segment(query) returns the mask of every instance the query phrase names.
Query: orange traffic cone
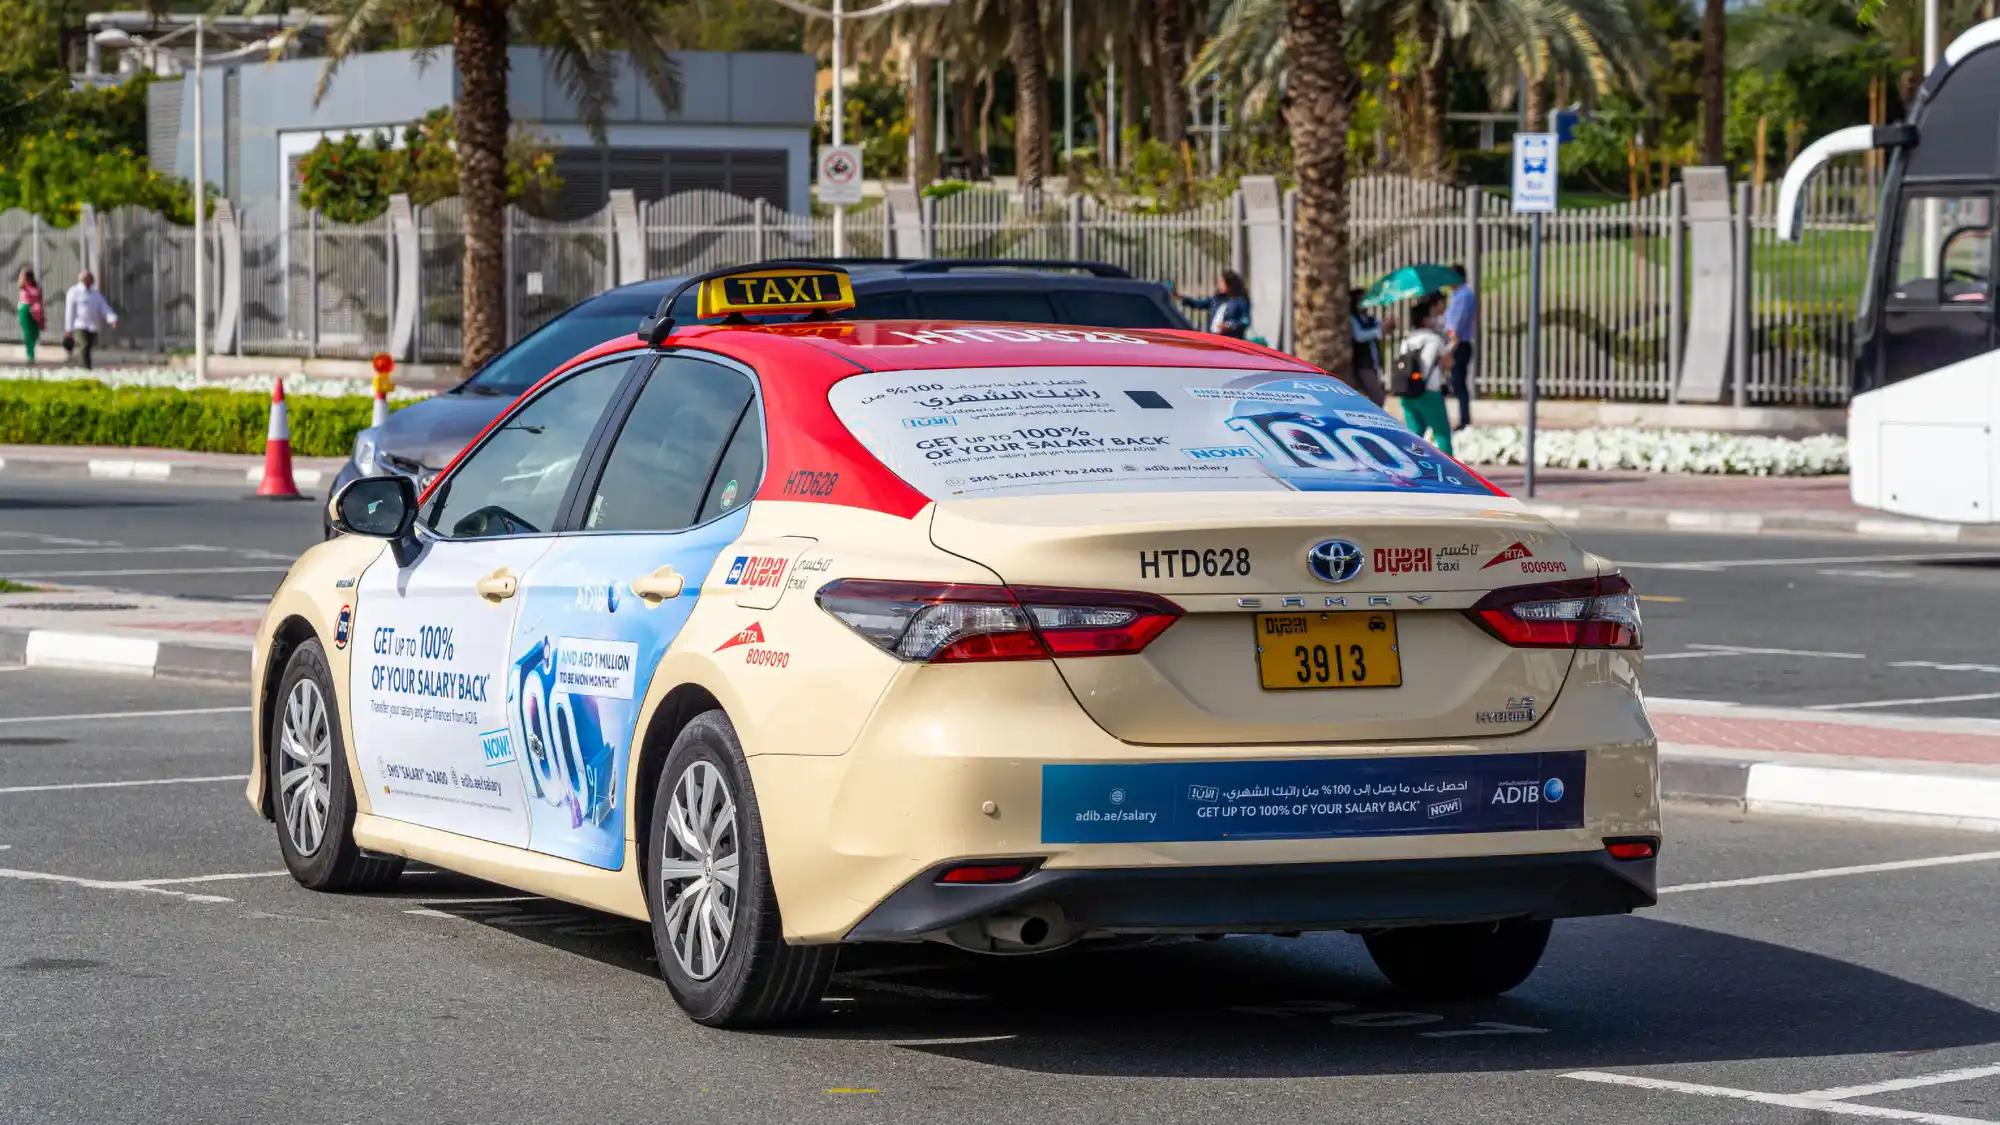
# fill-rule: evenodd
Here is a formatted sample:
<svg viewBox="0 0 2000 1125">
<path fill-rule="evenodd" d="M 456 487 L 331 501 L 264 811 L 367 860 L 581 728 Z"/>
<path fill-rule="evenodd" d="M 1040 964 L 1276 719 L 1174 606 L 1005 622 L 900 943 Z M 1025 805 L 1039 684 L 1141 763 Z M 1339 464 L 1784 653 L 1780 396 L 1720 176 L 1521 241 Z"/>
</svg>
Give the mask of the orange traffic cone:
<svg viewBox="0 0 2000 1125">
<path fill-rule="evenodd" d="M 387 396 L 392 386 L 391 378 L 395 365 L 394 357 L 383 351 L 372 358 L 374 399 L 370 427 L 379 427 L 386 423 L 389 414 Z"/>
<path fill-rule="evenodd" d="M 294 480 L 289 437 L 289 422 L 281 378 L 274 387 L 268 431 L 263 476 L 256 491 L 256 496 L 266 498 L 299 498 L 300 494 Z"/>
</svg>

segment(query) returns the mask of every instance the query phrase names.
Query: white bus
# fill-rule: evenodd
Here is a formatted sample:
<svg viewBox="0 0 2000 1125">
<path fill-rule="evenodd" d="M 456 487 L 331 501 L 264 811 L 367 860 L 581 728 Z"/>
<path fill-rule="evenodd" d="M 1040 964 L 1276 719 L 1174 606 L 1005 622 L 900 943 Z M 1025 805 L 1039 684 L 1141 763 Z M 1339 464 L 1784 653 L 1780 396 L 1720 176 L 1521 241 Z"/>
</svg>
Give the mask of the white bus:
<svg viewBox="0 0 2000 1125">
<path fill-rule="evenodd" d="M 1993 277 L 1996 199 L 2000 199 L 2000 19 L 1977 25 L 1950 44 L 1915 96 L 1906 121 L 1886 126 L 1856 126 L 1838 130 L 1809 145 L 1788 169 L 1781 186 L 1776 228 L 1781 239 L 1797 239 L 1803 190 L 1812 173 L 1834 156 L 1883 148 L 1889 157 L 1858 321 L 1849 424 L 1852 498 L 1858 505 L 1928 519 L 1968 523 L 2000 523 L 2000 337 L 1996 337 Z"/>
</svg>

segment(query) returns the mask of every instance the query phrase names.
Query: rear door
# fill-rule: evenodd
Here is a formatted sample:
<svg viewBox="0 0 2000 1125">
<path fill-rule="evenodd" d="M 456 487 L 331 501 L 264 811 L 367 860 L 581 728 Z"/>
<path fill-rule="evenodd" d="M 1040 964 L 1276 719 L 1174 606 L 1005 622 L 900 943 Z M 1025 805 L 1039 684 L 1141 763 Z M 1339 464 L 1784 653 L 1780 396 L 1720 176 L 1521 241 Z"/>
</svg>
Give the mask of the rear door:
<svg viewBox="0 0 2000 1125">
<path fill-rule="evenodd" d="M 1463 612 L 1492 589 L 1594 576 L 1589 559 L 1563 537 L 1331 377 L 1171 368 L 1010 369 L 867 374 L 843 381 L 831 393 L 837 413 L 873 453 L 936 501 L 931 538 L 939 547 L 983 564 L 1009 585 L 1146 591 L 1174 601 L 1186 614 L 1138 655 L 1058 659 L 1062 674 L 1086 711 L 1116 737 L 1145 744 L 1479 738 L 1524 729 L 1543 715 L 1567 676 L 1570 650 L 1510 648 L 1486 632 Z"/>
<path fill-rule="evenodd" d="M 752 381 L 742 369 L 683 353 L 661 357 L 612 433 L 598 464 L 586 467 L 574 520 L 525 577 L 517 625 L 505 640 L 508 724 L 519 750 L 519 774 L 527 796 L 533 850 L 611 870 L 623 865 L 627 798 L 624 788 L 639 709 L 655 668 L 690 616 L 721 551 L 740 537 L 763 470 L 763 433 Z"/>
</svg>

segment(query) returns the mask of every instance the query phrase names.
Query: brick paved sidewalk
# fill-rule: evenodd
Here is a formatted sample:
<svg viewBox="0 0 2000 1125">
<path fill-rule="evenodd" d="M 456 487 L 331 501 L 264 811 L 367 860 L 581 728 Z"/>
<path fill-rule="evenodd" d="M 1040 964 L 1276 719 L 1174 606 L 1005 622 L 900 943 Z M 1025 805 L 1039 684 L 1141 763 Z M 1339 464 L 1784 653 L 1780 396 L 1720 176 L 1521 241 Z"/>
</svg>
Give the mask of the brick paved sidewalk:
<svg viewBox="0 0 2000 1125">
<path fill-rule="evenodd" d="M 1872 759 L 1882 763 L 1966 765 L 2000 769 L 2000 720 L 1940 719 L 1900 715 L 1851 715 L 1776 708 L 1739 708 L 1691 701 L 1653 700 L 1647 710 L 1663 747 L 1700 751 L 1716 751 L 1790 759 Z"/>
</svg>

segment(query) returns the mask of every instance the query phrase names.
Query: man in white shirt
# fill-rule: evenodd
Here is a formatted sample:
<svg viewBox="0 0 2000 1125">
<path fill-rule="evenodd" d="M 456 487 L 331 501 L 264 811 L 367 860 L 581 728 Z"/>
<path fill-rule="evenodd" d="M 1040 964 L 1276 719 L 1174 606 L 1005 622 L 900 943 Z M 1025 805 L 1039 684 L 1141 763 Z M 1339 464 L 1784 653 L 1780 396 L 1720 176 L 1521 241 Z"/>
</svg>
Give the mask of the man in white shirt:
<svg viewBox="0 0 2000 1125">
<path fill-rule="evenodd" d="M 99 332 L 118 324 L 118 316 L 94 285 L 94 277 L 87 269 L 79 273 L 77 282 L 65 293 L 65 348 L 80 344 L 83 367 L 92 368 L 94 346 Z"/>
</svg>

